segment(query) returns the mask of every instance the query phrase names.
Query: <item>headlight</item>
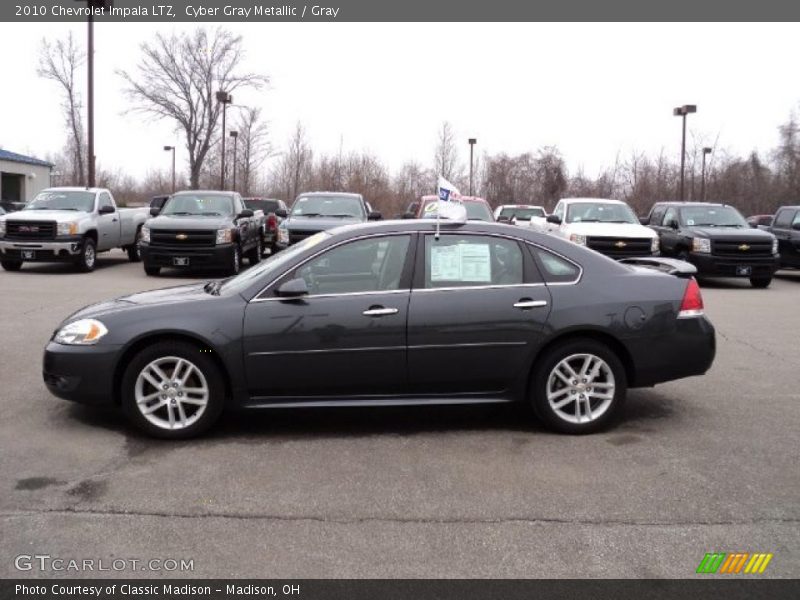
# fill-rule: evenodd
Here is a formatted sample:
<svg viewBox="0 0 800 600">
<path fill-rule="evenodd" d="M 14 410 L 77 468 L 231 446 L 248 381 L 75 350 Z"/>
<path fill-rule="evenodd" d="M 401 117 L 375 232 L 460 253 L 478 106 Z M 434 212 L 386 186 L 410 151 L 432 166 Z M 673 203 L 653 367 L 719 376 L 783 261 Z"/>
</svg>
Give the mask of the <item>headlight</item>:
<svg viewBox="0 0 800 600">
<path fill-rule="evenodd" d="M 54 342 L 69 345 L 91 345 L 96 343 L 109 332 L 107 329 L 100 321 L 93 319 L 82 319 L 69 324 L 61 328 L 54 337 Z"/>
<path fill-rule="evenodd" d="M 217 231 L 216 240 L 216 244 L 231 243 L 233 238 L 231 229 L 221 229 Z"/>
<path fill-rule="evenodd" d="M 280 243 L 289 244 L 289 234 L 288 230 L 284 227 L 278 227 L 278 242 Z"/>
<path fill-rule="evenodd" d="M 706 238 L 698 238 L 696 237 L 692 239 L 692 251 L 699 253 L 711 253 L 711 244 L 710 239 Z"/>
<path fill-rule="evenodd" d="M 78 227 L 77 223 L 72 222 L 72 223 L 66 222 L 68 223 L 57 223 L 57 235 L 59 236 L 76 235 L 78 231 Z"/>
<path fill-rule="evenodd" d="M 141 229 L 140 234 L 140 240 L 141 242 L 150 243 L 150 231 L 149 227 L 145 226 L 144 225 Z"/>
<path fill-rule="evenodd" d="M 660 241 L 658 237 L 656 237 L 652 239 L 651 244 L 651 254 L 655 254 L 659 252 L 660 245 Z"/>
<path fill-rule="evenodd" d="M 779 250 L 778 251 L 779 246 L 777 238 L 774 238 L 772 242 L 772 254 L 778 254 Z"/>
<path fill-rule="evenodd" d="M 575 234 L 571 234 L 569 239 L 573 242 L 580 245 L 586 245 L 586 237 L 585 235 Z"/>
</svg>

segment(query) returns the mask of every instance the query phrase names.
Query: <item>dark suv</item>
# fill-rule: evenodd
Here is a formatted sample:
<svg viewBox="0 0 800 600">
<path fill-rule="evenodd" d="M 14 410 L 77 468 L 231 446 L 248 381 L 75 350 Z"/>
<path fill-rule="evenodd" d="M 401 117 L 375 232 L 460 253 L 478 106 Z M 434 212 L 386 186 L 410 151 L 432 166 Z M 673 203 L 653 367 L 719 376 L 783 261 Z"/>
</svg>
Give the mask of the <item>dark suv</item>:
<svg viewBox="0 0 800 600">
<path fill-rule="evenodd" d="M 381 212 L 372 211 L 369 205 L 360 194 L 340 192 L 308 192 L 298 196 L 289 212 L 282 210 L 276 211 L 276 215 L 284 219 L 278 226 L 277 249 L 282 250 L 319 232 L 328 230 L 343 225 L 361 223 L 371 220 L 381 220 Z"/>
<path fill-rule="evenodd" d="M 768 229 L 778 240 L 781 267 L 785 267 L 800 268 L 800 205 L 796 206 L 784 206 L 779 208 L 771 225 Z"/>
<path fill-rule="evenodd" d="M 148 220 L 142 228 L 140 248 L 145 271 L 148 275 L 157 275 L 162 267 L 197 268 L 219 268 L 232 276 L 240 271 L 242 256 L 247 256 L 251 264 L 259 263 L 261 257 L 262 243 L 258 222 L 252 210 L 246 208 L 239 194 L 225 191 L 184 191 L 171 196 L 162 209 L 151 208 L 151 215 L 155 217 Z"/>
<path fill-rule="evenodd" d="M 766 288 L 779 265 L 777 240 L 771 233 L 750 227 L 742 215 L 732 206 L 723 204 L 692 202 L 663 202 L 654 204 L 649 215 L 641 220 L 659 234 L 661 255 L 679 258 L 695 265 L 700 277 L 748 277 L 753 287 Z"/>
</svg>

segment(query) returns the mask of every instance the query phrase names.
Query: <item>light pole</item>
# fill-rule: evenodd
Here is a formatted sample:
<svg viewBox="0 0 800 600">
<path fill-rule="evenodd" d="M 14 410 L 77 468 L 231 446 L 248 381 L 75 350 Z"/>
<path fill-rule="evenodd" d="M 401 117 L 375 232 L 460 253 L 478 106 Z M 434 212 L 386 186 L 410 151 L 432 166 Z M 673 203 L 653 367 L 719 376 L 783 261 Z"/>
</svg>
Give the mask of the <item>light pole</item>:
<svg viewBox="0 0 800 600">
<path fill-rule="evenodd" d="M 701 200 L 704 201 L 706 200 L 706 156 L 712 152 L 712 147 L 702 147 L 702 165 L 701 188 Z"/>
<path fill-rule="evenodd" d="M 469 195 L 472 196 L 473 194 L 473 154 L 474 146 L 477 142 L 477 138 L 468 138 L 468 142 L 470 147 L 470 165 L 469 188 Z"/>
<path fill-rule="evenodd" d="M 221 191 L 225 189 L 225 159 L 226 125 L 226 111 L 227 105 L 232 103 L 233 101 L 232 95 L 224 91 L 221 90 L 216 93 L 216 100 L 223 105 L 222 112 L 222 121 L 221 164 L 220 187 Z"/>
<path fill-rule="evenodd" d="M 680 179 L 680 196 L 679 198 L 682 203 L 685 199 L 684 193 L 685 187 L 685 163 L 686 123 L 686 116 L 691 113 L 697 113 L 697 105 L 682 105 L 684 106 L 673 108 L 673 116 L 682 116 L 682 133 L 681 156 Z"/>
<path fill-rule="evenodd" d="M 232 187 L 232 191 L 236 192 L 236 180 L 237 158 L 237 151 L 238 131 L 232 130 L 230 133 L 230 137 L 233 138 L 234 149 L 233 158 L 233 168 Z"/>
<path fill-rule="evenodd" d="M 164 151 L 172 151 L 172 193 L 174 194 L 176 191 L 176 170 L 175 153 L 176 149 L 175 146 L 163 146 Z"/>
</svg>

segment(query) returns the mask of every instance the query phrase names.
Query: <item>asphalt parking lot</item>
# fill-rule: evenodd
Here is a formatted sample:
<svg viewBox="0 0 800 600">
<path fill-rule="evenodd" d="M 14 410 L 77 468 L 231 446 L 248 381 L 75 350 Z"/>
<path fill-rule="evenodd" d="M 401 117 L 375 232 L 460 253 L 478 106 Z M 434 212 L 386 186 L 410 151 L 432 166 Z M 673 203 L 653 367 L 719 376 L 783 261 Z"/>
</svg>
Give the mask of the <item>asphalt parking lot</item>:
<svg viewBox="0 0 800 600">
<path fill-rule="evenodd" d="M 520 408 L 339 409 L 228 415 L 209 437 L 182 443 L 157 442 L 132 431 L 117 412 L 77 406 L 50 396 L 41 380 L 41 350 L 60 319 L 88 303 L 136 291 L 193 281 L 191 277 L 146 278 L 140 264 L 129 264 L 121 251 L 101 256 L 94 274 L 75 274 L 68 265 L 26 265 L 20 273 L 0 273 L 0 311 L 4 335 L 0 364 L 0 577 L 42 576 L 14 569 L 14 556 L 36 553 L 68 558 L 181 558 L 195 561 L 190 577 L 691 577 L 706 552 L 773 552 L 766 576 L 800 577 L 800 392 L 798 386 L 800 272 L 781 272 L 768 290 L 754 290 L 745 280 L 704 284 L 705 307 L 717 329 L 718 353 L 714 367 L 704 376 L 631 392 L 624 420 L 613 431 L 581 438 L 546 433 Z M 95 575 L 162 576 L 158 573 L 95 573 Z M 94 575 L 48 572 L 49 576 Z"/>
</svg>

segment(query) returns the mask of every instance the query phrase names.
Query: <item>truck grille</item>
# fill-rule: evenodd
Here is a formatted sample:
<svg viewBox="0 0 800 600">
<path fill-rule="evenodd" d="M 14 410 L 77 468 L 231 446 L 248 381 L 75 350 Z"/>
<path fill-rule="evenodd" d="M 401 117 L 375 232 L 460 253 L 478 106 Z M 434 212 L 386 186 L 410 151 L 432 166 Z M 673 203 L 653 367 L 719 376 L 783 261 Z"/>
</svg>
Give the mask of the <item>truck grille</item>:
<svg viewBox="0 0 800 600">
<path fill-rule="evenodd" d="M 289 230 L 289 243 L 294 244 L 299 242 L 319 232 L 317 231 L 299 230 Z"/>
<path fill-rule="evenodd" d="M 159 230 L 151 229 L 150 238 L 150 246 L 191 247 L 213 247 L 216 243 L 216 230 Z"/>
<path fill-rule="evenodd" d="M 34 221 L 30 222 L 10 220 L 6 222 L 6 238 L 13 240 L 32 241 L 53 240 L 56 236 L 57 226 L 55 222 Z"/>
<path fill-rule="evenodd" d="M 712 242 L 712 254 L 718 256 L 722 256 L 742 258 L 753 257 L 767 257 L 772 255 L 772 241 L 714 240 Z"/>
<path fill-rule="evenodd" d="M 630 238 L 608 237 L 599 237 L 593 236 L 587 238 L 587 247 L 613 258 L 649 256 L 651 255 L 652 240 L 648 238 Z"/>
</svg>

